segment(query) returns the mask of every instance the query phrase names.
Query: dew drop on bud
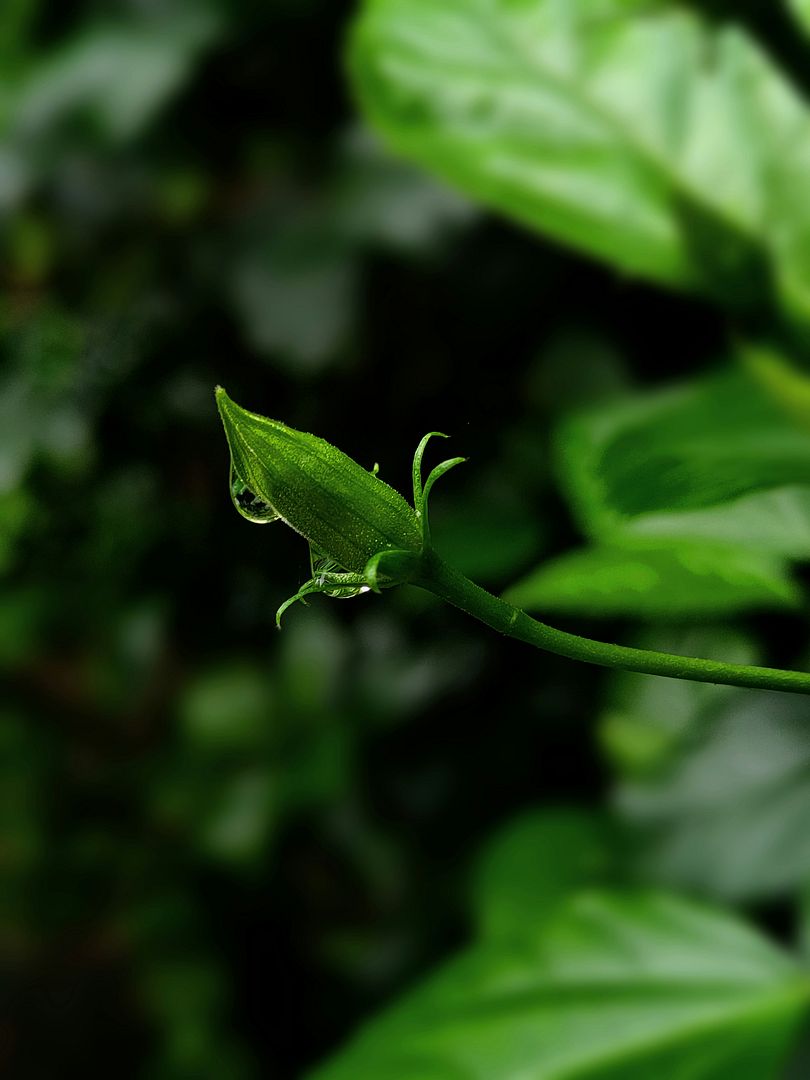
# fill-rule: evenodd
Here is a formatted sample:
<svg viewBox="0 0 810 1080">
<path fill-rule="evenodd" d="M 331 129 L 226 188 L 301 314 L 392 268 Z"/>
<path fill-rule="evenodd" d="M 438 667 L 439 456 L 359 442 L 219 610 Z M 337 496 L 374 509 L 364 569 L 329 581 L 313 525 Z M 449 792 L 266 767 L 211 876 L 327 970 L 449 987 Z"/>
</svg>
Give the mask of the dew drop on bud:
<svg viewBox="0 0 810 1080">
<path fill-rule="evenodd" d="M 230 486 L 231 496 L 234 505 L 242 516 L 253 523 L 264 524 L 278 520 L 279 516 L 270 504 L 264 501 L 253 492 L 249 488 L 239 477 L 232 473 Z"/>
</svg>

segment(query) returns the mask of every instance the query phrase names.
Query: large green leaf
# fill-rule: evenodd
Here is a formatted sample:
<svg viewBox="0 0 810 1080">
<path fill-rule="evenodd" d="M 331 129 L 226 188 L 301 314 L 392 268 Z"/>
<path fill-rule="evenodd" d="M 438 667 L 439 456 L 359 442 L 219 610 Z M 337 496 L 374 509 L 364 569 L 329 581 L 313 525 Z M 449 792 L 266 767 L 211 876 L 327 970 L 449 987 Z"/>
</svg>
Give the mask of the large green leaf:
<svg viewBox="0 0 810 1080">
<path fill-rule="evenodd" d="M 573 896 L 536 934 L 529 924 L 520 943 L 491 942 L 471 949 L 366 1028 L 346 1049 L 313 1075 L 319 1080 L 540 1080 L 749 1080 L 773 1078 L 808 993 L 807 981 L 781 952 L 733 917 L 667 895 L 588 892 Z"/>
<path fill-rule="evenodd" d="M 480 935 L 489 939 L 523 940 L 527 927 L 539 928 L 543 919 L 548 919 L 570 895 L 584 887 L 601 883 L 612 862 L 611 830 L 604 817 L 580 808 L 555 807 L 531 810 L 511 821 L 490 840 L 478 862 L 473 879 L 473 899 Z"/>
<path fill-rule="evenodd" d="M 741 546 L 677 542 L 627 550 L 619 547 L 596 547 L 577 550 L 545 563 L 505 591 L 504 598 L 525 610 L 552 613 L 621 616 L 670 619 L 734 613 L 752 609 L 781 608 L 798 605 L 800 594 L 790 578 L 783 560 L 772 554 Z"/>
<path fill-rule="evenodd" d="M 810 439 L 804 429 L 794 424 L 750 374 L 741 370 L 731 370 L 682 386 L 646 394 L 575 417 L 562 427 L 556 448 L 562 482 L 585 531 L 600 542 L 650 542 L 653 538 L 729 542 L 800 558 L 810 553 Z"/>
<path fill-rule="evenodd" d="M 626 818 L 640 826 L 642 840 L 641 865 L 645 879 L 686 887 L 730 899 L 758 899 L 786 893 L 807 881 L 810 869 L 810 711 L 804 698 L 788 695 L 729 691 L 720 699 L 707 699 L 688 684 L 677 693 L 689 703 L 658 700 L 652 704 L 638 696 L 644 691 L 638 678 L 624 676 L 626 691 L 607 716 L 608 738 L 623 737 L 624 778 L 618 792 L 618 804 Z M 653 772 L 640 776 L 626 750 L 632 730 L 637 741 L 647 732 L 658 737 L 659 747 Z M 668 719 L 676 724 L 669 740 L 663 728 Z"/>
<path fill-rule="evenodd" d="M 791 311 L 810 316 L 810 206 L 806 197 L 810 165 L 810 116 L 800 97 L 760 48 L 738 26 L 711 28 L 679 5 L 627 0 L 366 0 L 351 41 L 350 64 L 358 97 L 368 117 L 396 149 L 506 215 L 623 270 L 675 286 L 722 294 L 729 303 L 762 302 L 772 278 Z"/>
</svg>

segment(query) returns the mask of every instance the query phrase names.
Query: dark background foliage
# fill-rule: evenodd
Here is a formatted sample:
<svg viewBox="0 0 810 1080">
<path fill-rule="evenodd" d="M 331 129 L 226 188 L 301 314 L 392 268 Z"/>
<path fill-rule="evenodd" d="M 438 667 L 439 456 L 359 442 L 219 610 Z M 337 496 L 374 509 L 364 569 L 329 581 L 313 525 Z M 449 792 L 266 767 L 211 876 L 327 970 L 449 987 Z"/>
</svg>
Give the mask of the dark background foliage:
<svg viewBox="0 0 810 1080">
<path fill-rule="evenodd" d="M 572 408 L 712 369 L 728 345 L 729 325 L 712 305 L 629 280 L 493 217 L 386 154 L 359 122 L 340 66 L 350 4 L 322 0 L 225 3 L 12 3 L 0 12 L 0 182 L 3 292 L 0 382 L 0 661 L 5 689 L 0 707 L 0 937 L 7 990 L 0 1040 L 3 1072 L 16 1076 L 293 1077 L 334 1049 L 359 1023 L 468 938 L 470 874 L 485 838 L 519 812 L 556 803 L 603 807 L 613 780 L 594 727 L 612 686 L 608 675 L 503 641 L 415 591 L 293 609 L 280 636 L 273 613 L 308 574 L 306 546 L 288 530 L 250 528 L 229 505 L 227 452 L 212 400 L 218 382 L 242 405 L 326 437 L 406 492 L 411 453 L 424 430 L 445 429 L 470 463 L 441 484 L 435 497 L 437 542 L 497 590 L 580 536 L 551 469 L 550 432 Z M 773 661 L 789 664 L 805 642 L 805 623 L 791 612 L 738 615 L 735 630 L 763 638 Z M 711 5 L 753 24 L 766 45 L 801 78 L 796 42 L 770 5 Z M 779 937 L 791 932 L 791 904 L 779 896 L 753 908 Z M 575 617 L 566 625 L 598 637 L 635 636 L 624 623 Z"/>
</svg>

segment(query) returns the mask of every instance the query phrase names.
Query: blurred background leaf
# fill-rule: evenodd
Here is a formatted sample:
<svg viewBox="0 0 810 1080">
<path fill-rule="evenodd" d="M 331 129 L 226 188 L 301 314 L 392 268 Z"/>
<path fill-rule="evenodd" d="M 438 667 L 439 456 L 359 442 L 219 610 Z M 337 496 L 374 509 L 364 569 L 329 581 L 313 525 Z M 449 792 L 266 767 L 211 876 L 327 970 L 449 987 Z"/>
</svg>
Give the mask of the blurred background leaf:
<svg viewBox="0 0 810 1080">
<path fill-rule="evenodd" d="M 765 552 L 721 545 L 678 542 L 668 545 L 637 546 L 630 549 L 612 548 L 589 548 L 569 553 L 547 562 L 504 592 L 504 599 L 528 611 L 673 619 L 733 613 L 749 610 L 798 606 L 800 596 L 786 569 L 784 561 Z"/>
<path fill-rule="evenodd" d="M 810 30 L 810 3 L 806 0 L 787 0 L 787 5 L 789 10 L 803 29 Z"/>
<path fill-rule="evenodd" d="M 392 1077 L 438 1076 L 512 1077 L 529 1063 L 538 1080 L 567 1074 L 585 1077 L 694 1077 L 706 1080 L 734 1075 L 754 1080 L 771 1074 L 782 1057 L 807 991 L 788 959 L 727 915 L 663 895 L 633 895 L 589 892 L 574 894 L 549 923 L 526 924 L 521 945 L 483 944 L 469 950 L 363 1032 L 331 1065 L 311 1075 L 326 1078 L 371 1075 Z"/>
<path fill-rule="evenodd" d="M 723 705 L 695 703 L 690 735 L 668 755 L 661 754 L 652 775 L 624 778 L 617 795 L 623 814 L 642 829 L 641 873 L 646 880 L 659 880 L 733 900 L 760 900 L 801 888 L 810 873 L 810 852 L 804 828 L 809 805 L 807 705 L 795 697 L 758 694 L 742 696 L 730 694 Z M 654 714 L 624 711 L 624 723 L 656 725 Z M 744 847 L 734 840 L 742 834 L 746 839 Z"/>
<path fill-rule="evenodd" d="M 355 83 L 366 113 L 397 149 L 499 211 L 620 269 L 667 285 L 705 292 L 737 307 L 767 305 L 772 283 L 789 313 L 806 321 L 810 310 L 810 279 L 801 241 L 808 224 L 802 191 L 810 158 L 810 117 L 800 96 L 741 27 L 714 29 L 678 6 L 641 2 L 577 0 L 564 8 L 548 0 L 523 5 L 495 4 L 472 8 L 463 0 L 438 7 L 427 0 L 368 1 L 355 27 L 350 58 Z"/>
<path fill-rule="evenodd" d="M 509 822 L 485 846 L 473 876 L 472 895 L 479 935 L 483 938 L 520 941 L 555 915 L 560 905 L 581 888 L 605 880 L 611 870 L 615 838 L 608 821 L 590 810 L 561 807 L 530 811 Z"/>
<path fill-rule="evenodd" d="M 560 432 L 557 456 L 563 482 L 584 529 L 596 538 L 617 537 L 625 541 L 653 537 L 741 542 L 747 546 L 803 558 L 808 554 L 805 516 L 810 495 L 805 479 L 810 475 L 810 437 L 793 426 L 751 378 L 734 370 L 685 385 L 639 396 L 570 420 Z"/>
</svg>

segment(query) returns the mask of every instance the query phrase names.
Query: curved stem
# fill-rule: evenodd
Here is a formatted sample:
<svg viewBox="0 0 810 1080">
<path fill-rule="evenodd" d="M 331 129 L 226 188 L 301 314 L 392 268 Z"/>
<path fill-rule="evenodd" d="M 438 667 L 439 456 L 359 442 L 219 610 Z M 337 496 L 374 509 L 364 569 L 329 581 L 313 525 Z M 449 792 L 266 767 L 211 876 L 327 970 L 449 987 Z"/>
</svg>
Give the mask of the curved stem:
<svg viewBox="0 0 810 1080">
<path fill-rule="evenodd" d="M 753 688 L 810 694 L 810 673 L 788 671 L 755 666 L 739 665 L 712 660 L 681 656 L 602 642 L 558 630 L 535 619 L 503 600 L 489 593 L 446 564 L 433 552 L 425 552 L 419 576 L 413 583 L 457 607 L 505 635 L 562 656 L 603 666 L 680 679 Z"/>
</svg>

